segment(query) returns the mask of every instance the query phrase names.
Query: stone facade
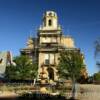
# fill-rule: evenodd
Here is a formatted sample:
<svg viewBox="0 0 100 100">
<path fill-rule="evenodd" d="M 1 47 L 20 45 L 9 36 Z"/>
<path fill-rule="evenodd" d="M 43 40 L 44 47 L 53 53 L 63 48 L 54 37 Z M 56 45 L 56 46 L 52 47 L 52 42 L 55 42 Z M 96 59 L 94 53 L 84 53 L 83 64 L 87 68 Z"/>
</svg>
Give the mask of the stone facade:
<svg viewBox="0 0 100 100">
<path fill-rule="evenodd" d="M 13 61 L 12 53 L 9 51 L 5 51 L 7 52 L 0 52 L 0 79 L 1 77 L 4 78 L 7 66 L 14 65 L 12 66 L 16 66 L 16 65 Z"/>
<path fill-rule="evenodd" d="M 69 50 L 69 49 L 73 50 L 77 50 L 81 51 L 79 49 L 75 48 L 74 41 L 72 37 L 68 36 L 64 36 L 63 31 L 62 33 L 62 29 L 58 22 L 58 18 L 57 14 L 53 11 L 46 11 L 48 12 L 44 13 L 42 21 L 42 25 L 39 28 L 37 34 L 37 38 L 35 38 L 29 37 L 27 44 L 27 47 L 23 49 L 20 50 L 21 54 L 25 55 L 29 55 L 33 60 L 34 61 L 38 61 L 38 79 L 40 79 L 40 81 L 43 77 L 44 78 L 48 80 L 56 80 L 54 81 L 58 80 L 59 75 L 58 74 L 57 67 L 59 55 L 59 52 L 64 49 Z"/>
</svg>

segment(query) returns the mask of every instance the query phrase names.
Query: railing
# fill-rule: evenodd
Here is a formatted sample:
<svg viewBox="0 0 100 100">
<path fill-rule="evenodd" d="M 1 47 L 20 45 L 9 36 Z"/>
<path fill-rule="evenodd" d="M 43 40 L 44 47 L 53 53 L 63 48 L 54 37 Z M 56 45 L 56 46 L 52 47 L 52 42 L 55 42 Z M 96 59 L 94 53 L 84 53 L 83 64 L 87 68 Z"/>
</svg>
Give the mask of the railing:
<svg viewBox="0 0 100 100">
<path fill-rule="evenodd" d="M 45 47 L 47 48 L 40 48 L 39 51 L 49 51 L 47 52 L 52 51 L 57 51 L 57 48 L 49 48 Z"/>
<path fill-rule="evenodd" d="M 41 66 L 53 66 L 57 65 L 55 61 L 51 62 L 49 59 L 48 62 L 43 62 Z"/>
<path fill-rule="evenodd" d="M 57 27 L 53 28 L 49 27 L 45 27 L 42 25 L 40 25 L 39 30 L 43 30 L 47 29 L 50 30 L 48 29 L 53 30 L 55 29 L 56 30 L 61 30 L 61 26 L 59 24 Z"/>
</svg>

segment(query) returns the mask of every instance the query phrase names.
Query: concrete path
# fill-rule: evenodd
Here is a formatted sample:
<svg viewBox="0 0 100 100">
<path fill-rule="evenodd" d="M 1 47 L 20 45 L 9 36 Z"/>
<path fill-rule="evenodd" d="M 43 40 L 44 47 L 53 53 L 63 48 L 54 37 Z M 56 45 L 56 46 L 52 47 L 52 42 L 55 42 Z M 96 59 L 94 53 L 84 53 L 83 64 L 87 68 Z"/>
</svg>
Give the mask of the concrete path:
<svg viewBox="0 0 100 100">
<path fill-rule="evenodd" d="M 93 85 L 88 84 L 84 85 L 80 85 L 81 90 L 81 94 L 79 94 L 79 96 L 80 100 L 100 100 L 100 85 Z"/>
</svg>

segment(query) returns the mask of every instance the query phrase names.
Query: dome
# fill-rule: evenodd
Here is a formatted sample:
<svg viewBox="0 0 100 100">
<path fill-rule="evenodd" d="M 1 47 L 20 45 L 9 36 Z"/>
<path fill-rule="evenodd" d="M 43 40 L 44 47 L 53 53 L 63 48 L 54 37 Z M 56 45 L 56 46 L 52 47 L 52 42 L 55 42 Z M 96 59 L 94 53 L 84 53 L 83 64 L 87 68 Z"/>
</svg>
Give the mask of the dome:
<svg viewBox="0 0 100 100">
<path fill-rule="evenodd" d="M 75 46 L 74 41 L 74 39 L 70 36 L 69 35 L 65 37 L 66 39 L 66 41 L 67 47 L 72 48 Z"/>
<path fill-rule="evenodd" d="M 62 39 L 62 43 L 65 47 L 70 48 L 74 48 L 75 47 L 74 40 L 71 36 L 67 35 L 68 36 L 63 36 Z"/>
<path fill-rule="evenodd" d="M 30 36 L 27 42 L 27 48 L 33 49 L 34 48 L 34 44 L 32 36 L 31 38 Z"/>
<path fill-rule="evenodd" d="M 27 42 L 27 44 L 33 44 L 33 39 L 31 38 L 29 38 Z"/>
</svg>

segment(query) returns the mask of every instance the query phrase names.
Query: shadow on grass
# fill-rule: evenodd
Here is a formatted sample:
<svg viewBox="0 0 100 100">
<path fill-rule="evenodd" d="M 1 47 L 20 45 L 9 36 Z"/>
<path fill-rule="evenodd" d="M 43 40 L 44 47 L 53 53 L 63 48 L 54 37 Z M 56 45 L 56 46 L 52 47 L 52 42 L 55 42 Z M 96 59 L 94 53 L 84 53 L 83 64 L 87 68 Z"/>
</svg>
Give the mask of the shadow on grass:
<svg viewBox="0 0 100 100">
<path fill-rule="evenodd" d="M 36 93 L 31 93 L 33 94 L 28 93 L 27 94 L 23 94 L 22 96 L 12 98 L 8 97 L 10 98 L 1 98 L 0 100 L 67 100 L 69 99 L 67 99 L 63 96 L 59 95 L 52 95 L 48 94 Z M 75 99 L 70 99 L 70 100 L 74 100 Z"/>
<path fill-rule="evenodd" d="M 66 100 L 65 97 L 64 97 L 60 95 L 56 95 L 54 96 L 49 94 L 45 94 L 37 93 L 38 94 L 34 93 L 32 94 L 25 94 L 17 98 L 17 100 Z"/>
</svg>

